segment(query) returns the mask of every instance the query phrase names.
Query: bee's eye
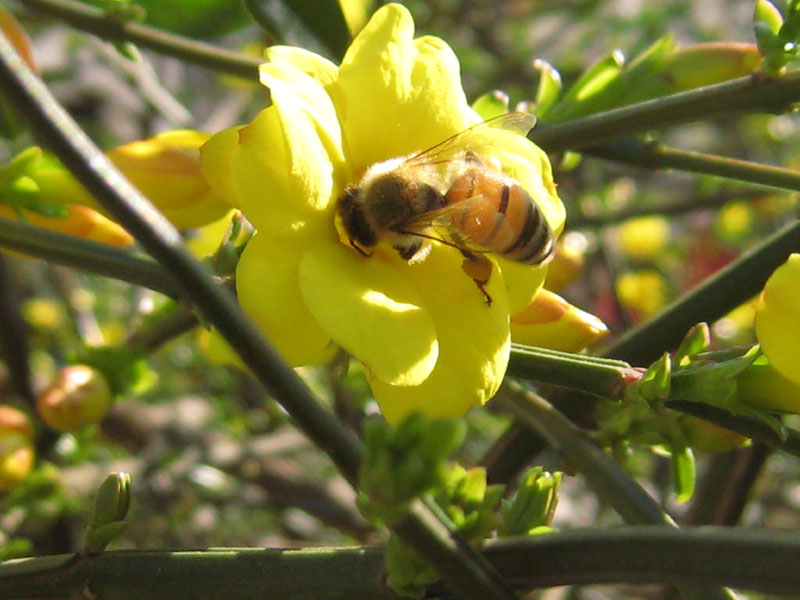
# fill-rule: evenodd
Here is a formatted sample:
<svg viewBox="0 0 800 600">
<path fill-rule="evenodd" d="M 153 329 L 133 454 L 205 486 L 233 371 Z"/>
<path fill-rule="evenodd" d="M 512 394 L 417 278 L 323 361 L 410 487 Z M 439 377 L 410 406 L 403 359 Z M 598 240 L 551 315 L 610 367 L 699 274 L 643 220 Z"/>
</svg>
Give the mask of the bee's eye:
<svg viewBox="0 0 800 600">
<path fill-rule="evenodd" d="M 361 205 L 357 200 L 358 196 L 358 188 L 348 188 L 340 199 L 338 205 L 338 209 L 342 219 L 342 223 L 348 234 L 351 242 L 355 242 L 365 247 L 371 247 L 377 244 L 377 234 L 370 225 L 367 220 Z"/>
</svg>

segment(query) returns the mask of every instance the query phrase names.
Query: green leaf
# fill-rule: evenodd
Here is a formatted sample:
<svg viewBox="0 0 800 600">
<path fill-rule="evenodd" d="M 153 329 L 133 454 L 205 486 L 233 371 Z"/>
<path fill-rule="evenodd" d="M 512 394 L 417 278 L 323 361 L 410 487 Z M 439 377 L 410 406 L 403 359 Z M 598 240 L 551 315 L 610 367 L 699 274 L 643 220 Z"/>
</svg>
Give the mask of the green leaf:
<svg viewBox="0 0 800 600">
<path fill-rule="evenodd" d="M 783 17 L 777 7 L 767 0 L 757 0 L 754 11 L 754 24 L 763 23 L 772 34 L 777 35 L 783 24 Z"/>
<path fill-rule="evenodd" d="M 34 146 L 22 151 L 7 164 L 0 167 L 0 188 L 12 182 L 18 178 L 26 174 L 42 160 L 44 154 L 41 148 Z"/>
<path fill-rule="evenodd" d="M 509 98 L 507 94 L 499 90 L 495 90 L 482 95 L 472 103 L 472 107 L 482 119 L 487 120 L 508 112 Z"/>
<path fill-rule="evenodd" d="M 537 58 L 532 65 L 539 71 L 540 77 L 535 100 L 536 107 L 535 112 L 538 116 L 545 115 L 550 108 L 557 101 L 562 89 L 562 82 L 560 74 L 554 67 L 545 61 Z"/>
<path fill-rule="evenodd" d="M 679 347 L 674 354 L 673 361 L 677 366 L 686 366 L 692 356 L 708 350 L 710 343 L 710 330 L 707 323 L 699 323 L 691 328 L 684 338 Z"/>
<path fill-rule="evenodd" d="M 352 39 L 340 4 L 337 0 L 318 0 L 312 3 L 305 0 L 245 0 L 245 4 L 258 23 L 278 39 L 326 55 L 337 62 L 341 60 Z"/>
<path fill-rule="evenodd" d="M 696 475 L 694 453 L 690 447 L 671 447 L 671 459 L 673 478 L 673 484 L 678 502 L 684 503 L 690 500 L 694 491 Z"/>
<path fill-rule="evenodd" d="M 190 37 L 205 38 L 221 36 L 253 22 L 242 2 L 227 0 L 138 0 L 134 3 L 145 10 L 143 22 L 151 26 Z M 90 4 L 107 9 L 109 0 L 82 0 Z"/>
</svg>

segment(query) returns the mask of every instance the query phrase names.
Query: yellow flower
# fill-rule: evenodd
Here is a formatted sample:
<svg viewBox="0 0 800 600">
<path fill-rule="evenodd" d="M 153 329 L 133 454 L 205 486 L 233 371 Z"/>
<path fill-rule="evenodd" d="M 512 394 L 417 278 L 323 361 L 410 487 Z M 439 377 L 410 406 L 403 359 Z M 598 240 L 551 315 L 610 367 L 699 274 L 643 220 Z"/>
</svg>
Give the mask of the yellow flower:
<svg viewBox="0 0 800 600">
<path fill-rule="evenodd" d="M 618 237 L 620 245 L 627 255 L 636 260 L 645 261 L 654 259 L 663 251 L 670 238 L 670 226 L 668 220 L 660 216 L 646 216 L 628 220 L 618 228 Z"/>
<path fill-rule="evenodd" d="M 782 375 L 796 384 L 800 385 L 800 254 L 795 253 L 770 276 L 758 301 L 756 308 L 755 328 L 757 337 L 763 351 L 772 367 Z"/>
<path fill-rule="evenodd" d="M 667 292 L 665 280 L 657 271 L 650 269 L 641 269 L 641 270 L 625 272 L 618 277 L 616 284 L 616 291 L 621 303 L 628 309 L 632 311 L 637 319 L 644 319 L 650 317 L 660 310 L 667 303 Z"/>
<path fill-rule="evenodd" d="M 493 300 L 489 306 L 476 284 L 461 271 L 462 255 L 454 248 L 433 242 L 428 258 L 411 264 L 383 241 L 369 258 L 358 253 L 336 227 L 336 205 L 346 186 L 356 182 L 370 165 L 431 147 L 482 120 L 469 106 L 461 88 L 458 62 L 451 49 L 437 37 L 414 38 L 414 22 L 405 7 L 391 3 L 377 11 L 351 45 L 339 67 L 308 51 L 280 46 L 266 50 L 268 62 L 261 67 L 261 82 L 270 89 L 272 104 L 247 125 L 220 132 L 202 147 L 203 172 L 215 192 L 243 212 L 258 230 L 242 254 L 236 275 L 239 301 L 292 366 L 314 363 L 333 344 L 345 349 L 364 364 L 374 393 L 387 419 L 396 421 L 415 409 L 433 416 L 455 416 L 493 397 L 505 372 L 510 348 L 509 317 L 527 306 L 540 288 L 547 268 L 518 265 L 490 255 L 493 271 L 486 290 Z M 536 202 L 556 234 L 563 228 L 564 208 L 556 194 L 548 158 L 539 148 L 520 135 L 498 129 L 486 134 L 490 143 L 480 149 L 501 165 L 504 172 L 517 179 Z"/>
</svg>

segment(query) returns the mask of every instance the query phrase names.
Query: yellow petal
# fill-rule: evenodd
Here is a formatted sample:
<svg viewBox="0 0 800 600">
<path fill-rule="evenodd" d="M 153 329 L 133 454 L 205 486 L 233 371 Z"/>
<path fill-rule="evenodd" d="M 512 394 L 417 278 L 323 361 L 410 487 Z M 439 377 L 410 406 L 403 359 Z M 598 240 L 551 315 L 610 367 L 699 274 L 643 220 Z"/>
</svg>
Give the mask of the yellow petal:
<svg viewBox="0 0 800 600">
<path fill-rule="evenodd" d="M 301 245 L 286 239 L 276 241 L 259 231 L 248 243 L 237 266 L 236 285 L 240 304 L 292 367 L 311 363 L 330 344 L 331 338 L 320 326 L 305 304 L 300 292 L 298 269 L 304 249 Z"/>
<path fill-rule="evenodd" d="M 498 257 L 497 262 L 502 273 L 507 289 L 509 314 L 513 316 L 523 310 L 531 303 L 542 288 L 548 269 L 548 265 L 527 265 L 511 261 Z"/>
<path fill-rule="evenodd" d="M 340 139 L 336 139 L 338 127 L 335 123 L 320 123 L 318 116 L 329 118 L 334 114 L 328 98 L 328 107 L 320 107 L 319 113 L 311 114 L 309 87 L 322 88 L 312 78 L 295 69 L 292 74 L 301 78 L 305 87 L 297 93 L 293 86 L 278 79 L 269 79 L 273 105 L 263 111 L 248 125 L 239 130 L 239 140 L 231 158 L 231 171 L 237 197 L 242 211 L 256 228 L 274 237 L 305 231 L 309 236 L 336 236 L 332 216 L 335 197 L 343 185 L 334 178 L 341 159 Z M 271 65 L 272 71 L 287 69 L 287 65 Z M 328 97 L 321 92 L 314 97 L 321 102 Z"/>
<path fill-rule="evenodd" d="M 440 39 L 428 36 L 414 40 L 414 22 L 408 10 L 399 4 L 389 4 L 378 10 L 350 46 L 339 69 L 338 93 L 331 92 L 336 103 L 354 172 L 362 171 L 371 164 L 432 146 L 480 120 L 468 105 L 461 86 L 458 60 L 450 48 Z"/>
<path fill-rule="evenodd" d="M 496 268 L 486 288 L 493 301 L 489 307 L 474 282 L 460 270 L 460 255 L 451 248 L 436 248 L 425 262 L 408 267 L 419 290 L 423 293 L 426 310 L 433 318 L 439 343 L 439 359 L 431 375 L 418 386 L 408 387 L 393 386 L 377 379 L 369 381 L 386 420 L 395 423 L 411 412 L 418 411 L 433 417 L 457 417 L 463 415 L 470 407 L 484 404 L 495 394 L 504 376 L 508 361 L 510 342 L 507 301 L 502 276 Z"/>
<path fill-rule="evenodd" d="M 571 305 L 559 296 L 543 288 L 537 295 L 533 302 L 524 310 L 514 316 L 511 320 L 511 335 L 514 342 L 532 346 L 544 347 L 567 352 L 578 352 L 608 334 L 608 328 L 600 319 Z"/>
<path fill-rule="evenodd" d="M 326 88 L 336 81 L 338 74 L 338 68 L 334 63 L 315 53 L 302 48 L 278 45 L 270 47 L 265 50 L 264 55 L 267 61 L 276 63 L 281 62 L 294 66 L 315 79 Z"/>
<path fill-rule="evenodd" d="M 337 167 L 343 163 L 342 144 L 342 135 L 335 108 L 322 82 L 293 64 L 279 61 L 279 62 L 262 64 L 259 69 L 261 83 L 269 88 L 272 102 L 277 107 L 283 118 L 283 123 L 288 134 L 297 133 L 291 129 L 295 124 L 291 119 L 295 119 L 295 111 L 302 111 L 305 115 L 305 120 L 310 124 L 330 156 L 330 161 Z M 329 77 L 332 73 L 321 73 Z"/>
<path fill-rule="evenodd" d="M 201 172 L 211 188 L 232 207 L 240 208 L 231 163 L 239 141 L 239 131 L 243 126 L 236 126 L 221 131 L 214 135 L 200 148 L 201 162 Z"/>
<path fill-rule="evenodd" d="M 185 244 L 195 257 L 200 258 L 213 254 L 218 250 L 223 238 L 230 227 L 232 218 L 235 211 L 231 210 L 221 218 L 190 233 L 190 235 L 186 240 Z"/>
<path fill-rule="evenodd" d="M 398 272 L 396 266 L 403 261 L 378 254 L 368 259 L 337 243 L 316 244 L 303 258 L 300 267 L 300 285 L 303 297 L 313 315 L 337 343 L 361 361 L 374 377 L 392 384 L 404 386 L 415 385 L 426 379 L 436 363 L 438 352 L 435 327 L 430 315 L 421 307 L 421 293 L 405 274 Z"/>
<path fill-rule="evenodd" d="M 800 254 L 792 254 L 787 261 L 771 275 L 757 304 L 755 323 L 756 334 L 762 350 L 775 370 L 796 384 L 800 384 L 800 300 Z"/>
</svg>

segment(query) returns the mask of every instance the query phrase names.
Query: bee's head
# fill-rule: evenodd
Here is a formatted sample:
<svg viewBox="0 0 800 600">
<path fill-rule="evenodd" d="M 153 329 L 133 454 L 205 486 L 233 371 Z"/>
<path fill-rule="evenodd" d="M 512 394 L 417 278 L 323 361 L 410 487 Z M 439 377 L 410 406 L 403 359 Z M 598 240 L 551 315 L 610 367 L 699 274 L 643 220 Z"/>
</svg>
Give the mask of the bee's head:
<svg viewBox="0 0 800 600">
<path fill-rule="evenodd" d="M 360 188 L 349 186 L 338 201 L 337 209 L 340 217 L 342 226 L 346 232 L 351 246 L 363 254 L 368 254 L 362 248 L 370 248 L 375 246 L 379 240 L 376 232 L 365 215 Z"/>
</svg>

